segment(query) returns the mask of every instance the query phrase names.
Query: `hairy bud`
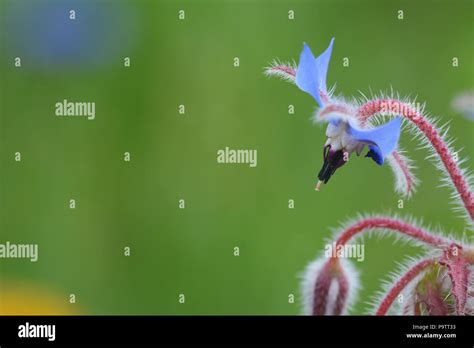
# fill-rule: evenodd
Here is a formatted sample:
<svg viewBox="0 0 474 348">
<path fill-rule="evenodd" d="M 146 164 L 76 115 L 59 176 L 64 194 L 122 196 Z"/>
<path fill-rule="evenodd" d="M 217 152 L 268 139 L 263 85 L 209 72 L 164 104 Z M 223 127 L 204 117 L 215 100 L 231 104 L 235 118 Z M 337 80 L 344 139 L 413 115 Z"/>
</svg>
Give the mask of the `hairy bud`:
<svg viewBox="0 0 474 348">
<path fill-rule="evenodd" d="M 347 314 L 347 310 L 354 302 L 358 288 L 358 275 L 351 263 L 343 259 L 331 258 L 329 259 L 322 259 L 314 261 L 308 265 L 305 271 L 302 287 L 304 302 L 304 313 L 310 315 L 342 315 Z"/>
</svg>

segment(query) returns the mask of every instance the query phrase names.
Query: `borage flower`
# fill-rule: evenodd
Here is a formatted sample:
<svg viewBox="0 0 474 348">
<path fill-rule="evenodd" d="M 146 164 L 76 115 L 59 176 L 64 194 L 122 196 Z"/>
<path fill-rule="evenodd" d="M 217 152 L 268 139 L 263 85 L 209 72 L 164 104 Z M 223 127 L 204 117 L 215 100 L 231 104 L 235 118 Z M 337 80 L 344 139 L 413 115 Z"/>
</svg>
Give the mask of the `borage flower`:
<svg viewBox="0 0 474 348">
<path fill-rule="evenodd" d="M 333 40 L 330 46 L 316 59 L 307 45 L 303 47 L 298 67 L 277 62 L 265 70 L 267 75 L 276 75 L 294 83 L 302 90 L 312 95 L 320 107 L 315 116 L 315 120 L 328 122 L 326 133 L 328 139 L 324 147 L 324 163 L 319 175 L 320 181 L 327 182 L 336 169 L 344 164 L 352 152 L 361 153 L 367 144 L 369 150 L 367 155 L 380 165 L 387 160 L 395 175 L 397 192 L 409 198 L 419 181 L 413 176 L 411 162 L 396 149 L 400 130 L 400 116 L 404 119 L 415 139 L 420 138 L 425 146 L 431 153 L 427 158 L 434 159 L 443 176 L 443 182 L 451 186 L 456 203 L 464 211 L 467 224 L 472 229 L 474 225 L 474 195 L 472 189 L 472 175 L 459 166 L 464 160 L 458 161 L 453 154 L 457 154 L 451 146 L 452 141 L 446 138 L 447 129 L 438 128 L 432 118 L 427 116 L 425 111 L 407 100 L 400 100 L 398 96 L 378 96 L 349 104 L 339 98 L 334 98 L 326 86 L 326 76 L 332 50 Z M 391 216 L 369 216 L 360 218 L 346 226 L 334 238 L 337 247 L 345 245 L 355 238 L 362 238 L 372 233 L 393 234 L 427 248 L 424 256 L 413 260 L 394 277 L 375 301 L 372 313 L 379 315 L 391 313 L 423 315 L 474 315 L 474 246 L 466 241 L 460 241 L 440 235 L 411 222 Z M 303 283 L 303 297 L 305 301 L 305 312 L 318 315 L 337 315 L 346 313 L 352 302 L 357 285 L 356 273 L 349 264 L 337 256 L 311 263 L 307 268 Z M 373 120 L 382 117 L 397 117 L 393 121 L 376 128 Z M 469 110 L 469 96 L 456 104 L 465 110 Z"/>
<path fill-rule="evenodd" d="M 319 190 L 321 182 L 327 183 L 330 177 L 334 174 L 335 170 L 347 162 L 351 153 L 355 151 L 359 156 L 367 144 L 369 150 L 366 156 L 372 158 L 378 165 L 382 165 L 386 157 L 394 151 L 397 145 L 400 133 L 401 119 L 397 118 L 379 127 L 368 130 L 361 129 L 350 120 L 344 120 L 335 116 L 331 116 L 326 132 L 327 140 L 324 147 L 323 156 L 324 161 L 323 166 L 318 175 L 319 180 L 315 190 Z"/>
<path fill-rule="evenodd" d="M 328 47 L 322 54 L 315 58 L 309 47 L 305 43 L 301 53 L 299 63 L 295 72 L 292 68 L 280 64 L 276 64 L 266 70 L 267 75 L 277 75 L 290 80 L 294 77 L 294 81 L 299 88 L 313 97 L 321 108 L 313 119 L 317 122 L 328 122 L 326 133 L 327 139 L 323 148 L 323 165 L 318 175 L 318 182 L 315 190 L 319 190 L 321 183 L 327 183 L 336 170 L 345 164 L 353 152 L 360 156 L 366 145 L 369 150 L 366 156 L 373 159 L 378 165 L 382 165 L 384 161 L 396 148 L 399 140 L 401 121 L 398 117 L 384 125 L 377 127 L 372 127 L 370 123 L 359 121 L 353 107 L 337 100 L 333 99 L 327 89 L 326 80 L 327 72 L 331 56 L 334 39 L 333 37 Z"/>
</svg>

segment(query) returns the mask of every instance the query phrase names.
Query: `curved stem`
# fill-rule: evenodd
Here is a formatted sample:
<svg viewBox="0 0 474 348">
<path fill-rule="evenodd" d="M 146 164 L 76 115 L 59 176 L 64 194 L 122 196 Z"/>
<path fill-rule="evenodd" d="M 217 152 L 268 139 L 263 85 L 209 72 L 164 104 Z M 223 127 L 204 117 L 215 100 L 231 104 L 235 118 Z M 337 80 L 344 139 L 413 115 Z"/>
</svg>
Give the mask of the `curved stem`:
<svg viewBox="0 0 474 348">
<path fill-rule="evenodd" d="M 431 144 L 440 158 L 462 200 L 464 206 L 472 221 L 474 221 L 474 198 L 467 181 L 450 152 L 448 146 L 443 140 L 439 133 L 435 128 L 424 116 L 407 104 L 395 99 L 378 99 L 367 103 L 361 106 L 358 111 L 358 116 L 362 121 L 366 121 L 374 115 L 382 113 L 396 115 L 401 115 L 413 123 L 425 136 Z"/>
<path fill-rule="evenodd" d="M 343 231 L 336 241 L 336 246 L 345 244 L 353 237 L 368 230 L 376 228 L 383 228 L 400 233 L 411 238 L 439 248 L 450 243 L 445 239 L 440 237 L 420 228 L 394 218 L 384 217 L 375 217 L 363 219 L 351 225 Z"/>
<path fill-rule="evenodd" d="M 413 176 L 408 165 L 397 151 L 393 151 L 392 154 L 394 160 L 396 164 L 400 169 L 403 176 L 404 179 L 405 177 L 406 183 L 405 193 L 408 197 L 412 193 L 414 182 Z"/>
<path fill-rule="evenodd" d="M 376 312 L 376 315 L 386 315 L 391 306 L 396 298 L 405 287 L 417 276 L 425 269 L 429 266 L 436 262 L 436 259 L 426 259 L 419 262 L 407 271 L 393 286 L 388 292 L 386 296 L 385 296 Z"/>
</svg>

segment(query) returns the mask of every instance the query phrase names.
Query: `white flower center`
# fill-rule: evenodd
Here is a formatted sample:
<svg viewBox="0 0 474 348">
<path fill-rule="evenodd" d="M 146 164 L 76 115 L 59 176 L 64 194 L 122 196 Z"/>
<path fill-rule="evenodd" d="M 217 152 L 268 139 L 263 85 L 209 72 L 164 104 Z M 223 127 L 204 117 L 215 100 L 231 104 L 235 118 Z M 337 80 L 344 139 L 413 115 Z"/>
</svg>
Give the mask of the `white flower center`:
<svg viewBox="0 0 474 348">
<path fill-rule="evenodd" d="M 347 131 L 348 123 L 344 121 L 339 121 L 338 124 L 330 122 L 326 130 L 326 135 L 328 138 L 325 145 L 331 145 L 331 150 L 335 151 L 342 150 L 350 154 L 355 150 L 359 156 L 365 144 L 360 142 L 352 137 Z"/>
</svg>

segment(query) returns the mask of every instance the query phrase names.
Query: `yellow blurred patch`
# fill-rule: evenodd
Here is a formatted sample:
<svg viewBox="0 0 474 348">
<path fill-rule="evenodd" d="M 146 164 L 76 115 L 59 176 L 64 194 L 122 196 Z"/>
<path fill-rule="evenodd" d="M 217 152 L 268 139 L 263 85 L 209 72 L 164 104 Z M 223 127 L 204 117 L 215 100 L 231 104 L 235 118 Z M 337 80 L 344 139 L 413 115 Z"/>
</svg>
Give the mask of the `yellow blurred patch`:
<svg viewBox="0 0 474 348">
<path fill-rule="evenodd" d="M 19 283 L 21 284 L 5 284 L 3 281 L 0 285 L 0 315 L 70 315 L 79 314 L 77 309 L 76 304 L 70 304 L 68 295 L 64 294 L 60 295 L 48 289 L 39 286 L 35 284 Z"/>
</svg>

